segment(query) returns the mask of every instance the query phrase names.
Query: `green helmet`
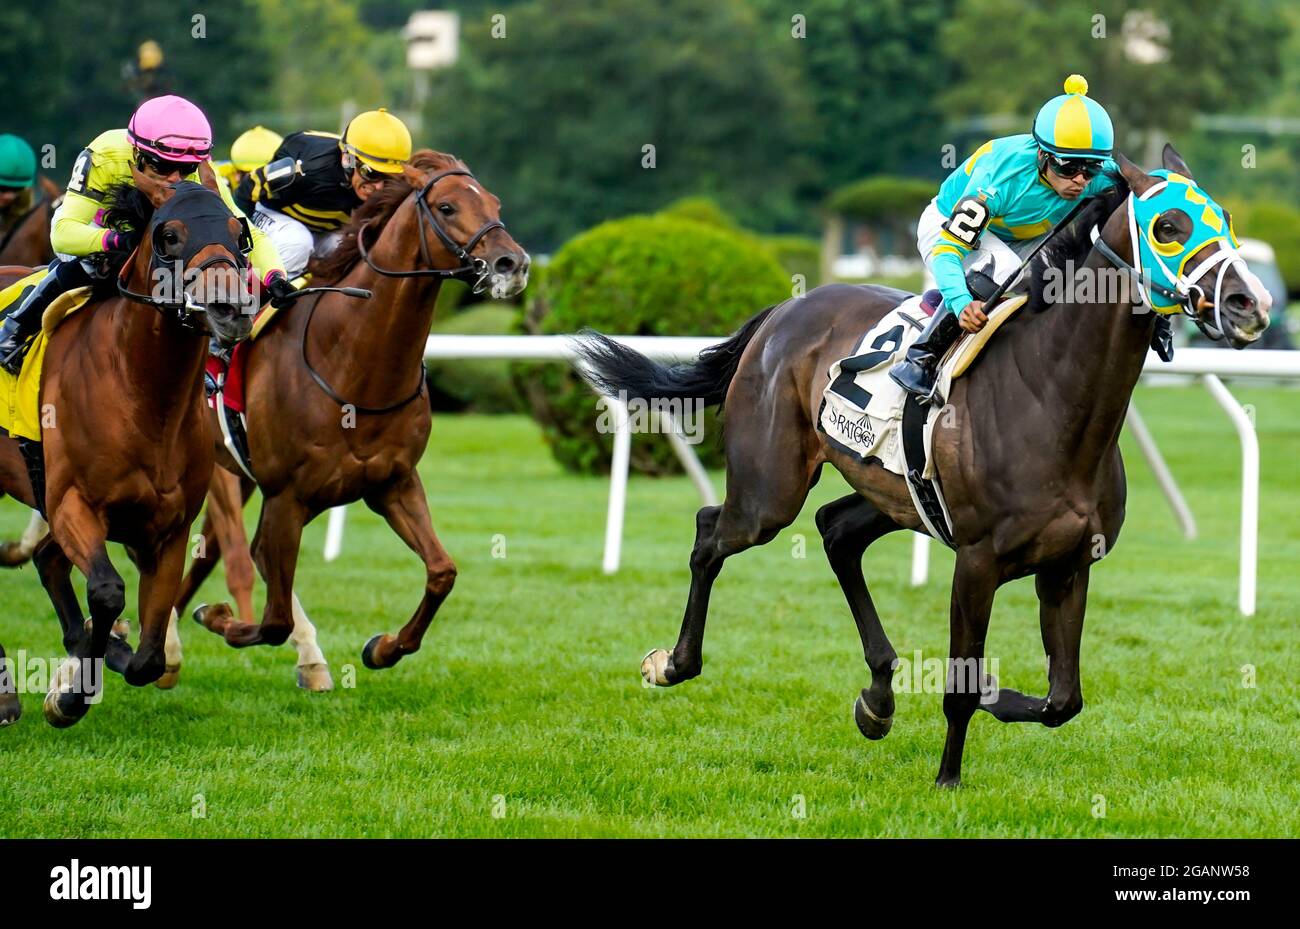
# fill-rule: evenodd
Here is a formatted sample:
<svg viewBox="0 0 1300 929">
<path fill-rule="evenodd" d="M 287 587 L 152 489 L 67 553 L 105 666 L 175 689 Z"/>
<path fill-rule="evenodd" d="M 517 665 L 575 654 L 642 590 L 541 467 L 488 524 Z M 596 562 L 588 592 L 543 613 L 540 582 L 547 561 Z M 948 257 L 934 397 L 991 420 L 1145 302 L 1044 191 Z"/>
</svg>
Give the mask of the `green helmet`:
<svg viewBox="0 0 1300 929">
<path fill-rule="evenodd" d="M 35 183 L 37 165 L 36 156 L 30 145 L 20 137 L 10 134 L 0 134 L 0 187 L 29 187 Z"/>
</svg>

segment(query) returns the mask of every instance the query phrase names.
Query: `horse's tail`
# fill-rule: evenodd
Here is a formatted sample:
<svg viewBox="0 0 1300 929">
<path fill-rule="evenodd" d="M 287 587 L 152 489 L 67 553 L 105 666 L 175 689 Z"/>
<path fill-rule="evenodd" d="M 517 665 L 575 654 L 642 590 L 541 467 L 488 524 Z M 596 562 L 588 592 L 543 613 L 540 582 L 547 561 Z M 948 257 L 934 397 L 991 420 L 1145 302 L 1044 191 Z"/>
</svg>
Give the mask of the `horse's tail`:
<svg viewBox="0 0 1300 929">
<path fill-rule="evenodd" d="M 773 305 L 756 314 L 726 341 L 706 348 L 695 362 L 664 365 L 594 330 L 584 329 L 578 337 L 578 355 L 585 364 L 585 376 L 601 393 L 612 396 L 622 393 L 625 399 L 699 399 L 707 406 L 719 405 L 723 402 L 744 351 L 772 310 Z"/>
</svg>

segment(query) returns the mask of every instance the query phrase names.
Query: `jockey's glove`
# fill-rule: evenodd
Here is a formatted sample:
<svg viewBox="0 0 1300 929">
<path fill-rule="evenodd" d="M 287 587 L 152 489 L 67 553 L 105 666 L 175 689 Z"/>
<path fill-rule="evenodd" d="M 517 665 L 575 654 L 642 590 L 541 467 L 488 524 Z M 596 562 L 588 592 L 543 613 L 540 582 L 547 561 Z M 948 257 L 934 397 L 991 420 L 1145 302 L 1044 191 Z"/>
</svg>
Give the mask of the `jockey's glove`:
<svg viewBox="0 0 1300 929">
<path fill-rule="evenodd" d="M 129 253 L 134 250 L 138 242 L 138 238 L 133 234 L 110 229 L 105 232 L 102 240 L 103 250 L 109 252 Z"/>
<path fill-rule="evenodd" d="M 266 281 L 266 288 L 270 296 L 270 302 L 273 306 L 282 307 L 293 303 L 297 291 L 282 273 L 273 271 Z"/>
</svg>

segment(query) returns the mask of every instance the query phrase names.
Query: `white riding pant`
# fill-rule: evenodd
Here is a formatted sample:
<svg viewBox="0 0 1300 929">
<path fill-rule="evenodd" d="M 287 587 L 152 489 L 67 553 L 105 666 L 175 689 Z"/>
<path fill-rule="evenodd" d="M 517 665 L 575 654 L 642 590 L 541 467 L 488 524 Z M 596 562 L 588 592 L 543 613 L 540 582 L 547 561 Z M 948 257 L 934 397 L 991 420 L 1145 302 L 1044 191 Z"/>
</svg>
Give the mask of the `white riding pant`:
<svg viewBox="0 0 1300 929">
<path fill-rule="evenodd" d="M 283 263 L 288 279 L 294 279 L 302 274 L 313 256 L 322 257 L 332 251 L 342 237 L 341 231 L 315 232 L 299 221 L 281 212 L 257 204 L 251 219 L 272 241 Z"/>
<path fill-rule="evenodd" d="M 1042 241 L 1045 235 L 1023 240 L 1004 241 L 986 228 L 980 239 L 979 245 L 964 257 L 962 264 L 965 271 L 978 267 L 1000 285 L 1019 268 L 1025 256 Z M 926 268 L 924 288 L 928 289 L 936 286 L 931 266 L 930 252 L 940 239 L 941 226 L 950 218 L 938 209 L 933 199 L 922 213 L 917 225 L 917 246 Z M 983 267 L 991 262 L 993 267 Z"/>
</svg>

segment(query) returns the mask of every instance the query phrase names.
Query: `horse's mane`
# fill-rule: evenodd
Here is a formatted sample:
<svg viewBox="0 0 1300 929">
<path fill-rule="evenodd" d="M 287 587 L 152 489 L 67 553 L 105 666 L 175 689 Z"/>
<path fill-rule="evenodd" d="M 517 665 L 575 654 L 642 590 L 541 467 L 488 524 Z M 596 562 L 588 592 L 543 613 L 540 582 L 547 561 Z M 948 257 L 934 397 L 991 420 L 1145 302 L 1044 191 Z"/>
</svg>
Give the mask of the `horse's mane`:
<svg viewBox="0 0 1300 929">
<path fill-rule="evenodd" d="M 110 186 L 105 193 L 104 202 L 109 205 L 102 220 L 104 226 L 121 232 L 133 230 L 141 233 L 147 228 L 154 211 L 153 204 L 146 195 L 128 181 Z"/>
<path fill-rule="evenodd" d="M 1092 198 L 1066 227 L 1061 230 L 1033 261 L 1030 268 L 1028 288 L 1029 298 L 1028 306 L 1035 311 L 1045 310 L 1051 305 L 1044 297 L 1050 271 L 1065 272 L 1072 262 L 1076 268 L 1082 264 L 1092 247 L 1091 229 L 1104 223 L 1129 194 L 1129 185 L 1117 170 L 1110 170 L 1106 175 L 1115 185 Z"/>
<path fill-rule="evenodd" d="M 312 262 L 309 271 L 322 282 L 335 282 L 341 279 L 360 258 L 357 238 L 359 231 L 365 224 L 373 222 L 374 227 L 367 239 L 368 245 L 373 245 L 375 238 L 405 199 L 414 189 L 402 174 L 386 177 L 382 186 L 352 213 L 350 220 L 342 229 L 342 238 L 328 256 Z M 454 155 L 423 149 L 414 153 L 408 163 L 417 170 L 433 172 L 466 167 Z"/>
</svg>

